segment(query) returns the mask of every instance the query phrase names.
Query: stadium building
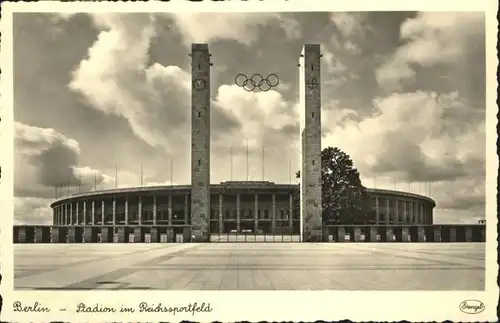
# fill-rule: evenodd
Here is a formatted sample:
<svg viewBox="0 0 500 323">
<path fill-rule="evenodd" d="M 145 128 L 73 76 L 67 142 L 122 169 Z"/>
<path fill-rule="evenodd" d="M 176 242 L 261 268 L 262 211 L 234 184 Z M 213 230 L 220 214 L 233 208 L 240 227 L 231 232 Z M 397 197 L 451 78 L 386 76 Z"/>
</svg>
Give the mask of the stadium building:
<svg viewBox="0 0 500 323">
<path fill-rule="evenodd" d="M 210 184 L 210 128 L 211 98 L 210 84 L 211 56 L 207 44 L 192 44 L 191 59 L 192 86 L 191 91 L 191 185 L 131 188 L 86 192 L 61 199 L 53 203 L 53 225 L 45 226 L 38 225 L 14 226 L 14 242 L 24 243 L 47 242 L 148 242 L 297 241 L 317 242 L 322 241 L 372 241 L 429 242 L 485 241 L 485 225 L 433 225 L 433 215 L 434 201 L 427 197 L 410 193 L 386 190 L 368 189 L 372 209 L 370 225 L 329 225 L 322 222 L 321 147 L 321 56 L 320 45 L 306 43 L 300 56 L 300 82 L 301 112 L 299 137 L 301 142 L 300 164 L 301 172 L 300 203 L 295 203 L 293 197 L 299 187 L 295 185 L 285 185 L 268 182 L 224 182 L 216 185 Z"/>
</svg>

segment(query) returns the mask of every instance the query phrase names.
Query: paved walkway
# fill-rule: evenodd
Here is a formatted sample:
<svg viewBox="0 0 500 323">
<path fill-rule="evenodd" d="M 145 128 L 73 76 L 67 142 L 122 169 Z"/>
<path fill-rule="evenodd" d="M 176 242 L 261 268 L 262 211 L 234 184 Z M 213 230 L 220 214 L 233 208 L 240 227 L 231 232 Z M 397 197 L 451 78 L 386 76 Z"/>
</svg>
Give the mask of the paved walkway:
<svg viewBox="0 0 500 323">
<path fill-rule="evenodd" d="M 483 290 L 485 282 L 485 243 L 424 243 L 398 244 L 356 243 L 213 243 L 207 244 L 36 244 L 15 245 L 15 289 L 147 289 L 190 290 L 436 290 Z"/>
</svg>

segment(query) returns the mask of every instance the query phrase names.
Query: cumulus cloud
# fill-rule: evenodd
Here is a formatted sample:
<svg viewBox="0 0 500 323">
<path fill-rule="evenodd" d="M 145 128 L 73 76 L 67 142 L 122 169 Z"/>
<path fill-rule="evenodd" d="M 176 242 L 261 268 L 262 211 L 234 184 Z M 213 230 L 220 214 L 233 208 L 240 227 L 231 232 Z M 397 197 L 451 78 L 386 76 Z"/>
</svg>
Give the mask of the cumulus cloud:
<svg viewBox="0 0 500 323">
<path fill-rule="evenodd" d="M 54 201 L 52 200 L 43 198 L 31 197 L 14 197 L 14 225 L 33 224 L 52 224 L 52 210 L 49 205 Z"/>
<path fill-rule="evenodd" d="M 403 183 L 413 182 L 413 186 L 432 183 L 432 197 L 436 199 L 438 208 L 459 210 L 472 209 L 465 217 L 484 215 L 485 177 L 485 144 L 485 131 L 484 114 L 470 106 L 455 92 L 439 96 L 435 93 L 418 91 L 413 93 L 396 93 L 384 98 L 374 99 L 374 110 L 372 115 L 360 121 L 354 119 L 355 115 L 352 110 L 345 113 L 352 118 L 343 119 L 323 137 L 323 146 L 338 146 L 352 156 L 355 164 L 360 170 L 363 178 L 369 179 L 364 185 L 372 186 L 378 176 L 378 188 L 393 189 L 393 181 L 398 181 L 399 186 Z M 430 194 L 430 189 L 426 188 L 421 194 Z M 405 184 L 404 190 L 408 190 Z"/>
<path fill-rule="evenodd" d="M 372 29 L 366 21 L 367 14 L 362 12 L 332 12 L 330 15 L 330 19 L 334 25 L 338 32 L 333 35 L 332 42 L 336 45 L 337 49 L 343 48 L 342 49 L 352 54 L 360 54 L 360 45 L 366 37 L 366 32 Z"/>
<path fill-rule="evenodd" d="M 277 27 L 283 30 L 286 36 L 291 39 L 300 37 L 301 33 L 300 26 L 296 20 L 285 16 L 279 13 L 237 13 L 229 15 L 222 13 L 181 13 L 177 14 L 171 14 L 181 33 L 186 44 L 197 42 L 210 42 L 220 40 L 234 40 L 246 45 L 250 45 L 257 40 L 260 29 L 264 26 L 275 23 Z"/>
<path fill-rule="evenodd" d="M 437 65 L 446 65 L 455 64 L 464 58 L 470 51 L 485 50 L 480 47 L 471 46 L 478 39 L 484 38 L 484 14 L 472 12 L 462 13 L 449 13 L 425 12 L 420 14 L 415 18 L 409 19 L 401 25 L 400 34 L 401 39 L 404 43 L 376 72 L 376 77 L 380 85 L 390 91 L 398 91 L 415 78 L 415 66 L 430 67 Z"/>
<path fill-rule="evenodd" d="M 444 180 L 465 176 L 473 172 L 484 172 L 485 146 L 476 143 L 485 141 L 484 119 L 474 115 L 477 122 L 471 123 L 471 119 L 462 119 L 464 112 L 473 110 L 453 93 L 443 95 L 438 100 L 436 93 L 420 92 L 397 94 L 374 100 L 374 112 L 372 116 L 364 119 L 359 123 L 355 121 L 347 122 L 335 128 L 323 141 L 324 145 L 338 145 L 351 154 L 362 171 L 366 173 L 407 173 L 408 179 L 412 181 Z"/>
<path fill-rule="evenodd" d="M 81 185 L 85 186 L 95 182 L 101 184 L 109 178 L 100 171 L 85 167 L 78 166 L 80 153 L 79 143 L 52 129 L 36 127 L 16 122 L 15 127 L 15 170 L 14 174 L 15 184 L 15 195 L 22 197 L 54 197 L 61 188 Z"/>
<path fill-rule="evenodd" d="M 87 58 L 80 63 L 73 73 L 70 89 L 82 95 L 91 107 L 108 114 L 124 118 L 137 137 L 152 146 L 161 147 L 167 155 L 176 155 L 177 182 L 188 182 L 189 170 L 185 167 L 179 168 L 178 164 L 185 165 L 189 163 L 189 144 L 191 100 L 191 78 L 189 73 L 176 66 L 164 66 L 158 63 L 148 64 L 148 52 L 150 43 L 155 32 L 154 16 L 118 15 L 95 16 L 96 25 L 103 28 L 95 42 L 89 50 Z M 229 147 L 234 147 L 235 167 L 242 167 L 237 158 L 244 158 L 246 143 L 254 155 L 258 147 L 283 145 L 283 140 L 295 139 L 296 121 L 294 117 L 294 104 L 286 102 L 278 92 L 247 92 L 236 86 L 221 85 L 217 90 L 217 95 L 212 101 L 211 126 L 212 154 L 227 159 L 229 154 Z M 215 172 L 215 178 L 227 178 L 226 173 Z"/>
<path fill-rule="evenodd" d="M 83 96 L 92 107 L 105 113 L 125 118 L 136 136 L 152 146 L 159 146 L 168 154 L 178 153 L 187 143 L 190 119 L 190 98 L 191 78 L 189 74 L 177 66 L 164 66 L 158 63 L 148 65 L 148 52 L 151 40 L 155 33 L 154 17 L 145 15 L 99 15 L 95 17 L 97 26 L 103 26 L 107 29 L 101 31 L 96 41 L 89 50 L 88 58 L 82 61 L 73 73 L 73 77 L 69 87 Z M 228 119 L 216 109 L 212 113 L 215 124 L 231 125 L 234 121 Z"/>
</svg>

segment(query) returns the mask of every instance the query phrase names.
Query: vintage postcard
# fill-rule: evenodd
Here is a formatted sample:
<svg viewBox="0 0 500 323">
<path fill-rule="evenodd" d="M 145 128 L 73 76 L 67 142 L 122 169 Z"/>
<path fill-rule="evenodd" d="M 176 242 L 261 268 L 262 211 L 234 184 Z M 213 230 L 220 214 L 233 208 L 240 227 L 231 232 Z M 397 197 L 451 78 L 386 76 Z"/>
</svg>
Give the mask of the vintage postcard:
<svg viewBox="0 0 500 323">
<path fill-rule="evenodd" d="M 2 220 L 0 226 L 1 320 L 11 322 L 184 321 L 376 321 L 496 321 L 498 298 L 497 232 L 496 75 L 496 1 L 284 1 L 178 1 L 162 2 L 3 2 L 1 20 L 0 193 Z"/>
</svg>

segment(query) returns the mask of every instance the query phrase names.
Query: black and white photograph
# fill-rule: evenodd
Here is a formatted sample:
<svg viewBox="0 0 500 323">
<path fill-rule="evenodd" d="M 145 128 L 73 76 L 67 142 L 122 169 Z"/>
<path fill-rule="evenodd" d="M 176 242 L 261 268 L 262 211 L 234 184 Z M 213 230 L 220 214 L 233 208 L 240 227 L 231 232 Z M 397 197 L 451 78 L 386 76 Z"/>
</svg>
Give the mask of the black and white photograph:
<svg viewBox="0 0 500 323">
<path fill-rule="evenodd" d="M 485 180 L 497 176 L 495 140 L 496 93 L 489 93 L 497 62 L 490 62 L 487 25 L 490 20 L 484 10 L 345 10 L 233 12 L 169 12 L 95 9 L 98 3 L 86 4 L 93 10 L 55 10 L 18 10 L 10 3 L 9 34 L 10 62 L 2 52 L 2 72 L 10 64 L 1 92 L 12 89 L 12 98 L 2 104 L 2 143 L 11 141 L 13 166 L 10 170 L 2 157 L 2 206 L 11 205 L 12 217 L 2 224 L 2 275 L 11 270 L 10 285 L 16 294 L 35 292 L 118 292 L 122 293 L 179 292 L 298 292 L 458 292 L 462 296 L 445 310 L 464 321 L 495 313 L 498 291 L 496 284 L 496 184 Z M 3 305 L 13 312 L 43 312 L 45 298 L 24 302 L 17 296 Z M 86 298 L 63 312 L 112 313 Z M 216 305 L 198 301 L 199 316 Z M 153 313 L 164 305 L 136 305 Z M 6 253 L 12 254 L 13 266 L 6 266 Z M 100 319 L 96 314 L 74 320 Z"/>
</svg>

